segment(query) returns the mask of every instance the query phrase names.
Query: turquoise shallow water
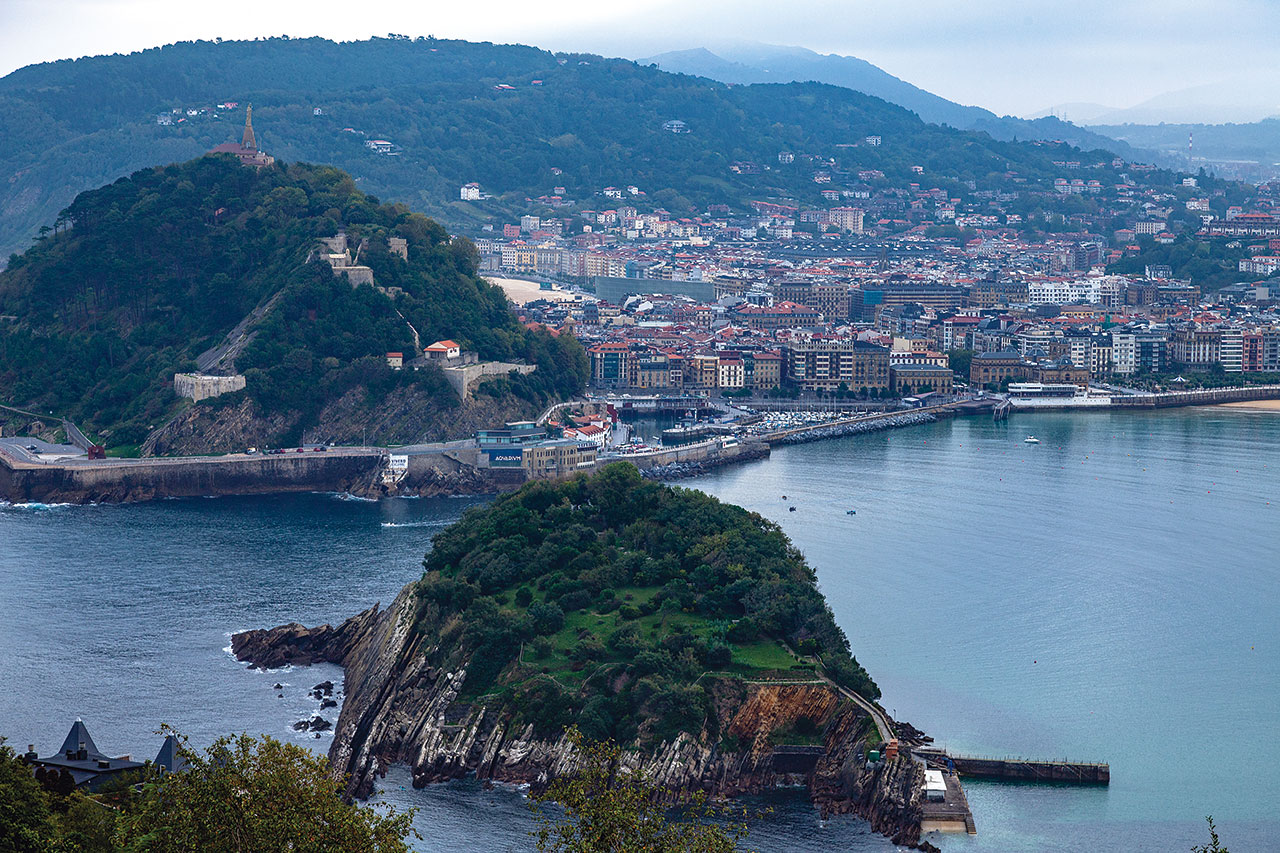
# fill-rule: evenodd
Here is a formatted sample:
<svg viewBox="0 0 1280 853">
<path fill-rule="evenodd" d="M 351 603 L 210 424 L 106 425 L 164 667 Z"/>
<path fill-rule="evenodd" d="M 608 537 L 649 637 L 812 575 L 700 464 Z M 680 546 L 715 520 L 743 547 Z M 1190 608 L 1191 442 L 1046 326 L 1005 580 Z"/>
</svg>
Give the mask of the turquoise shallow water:
<svg viewBox="0 0 1280 853">
<path fill-rule="evenodd" d="M 966 787 L 980 828 L 977 838 L 938 838 L 943 850 L 1185 850 L 1205 840 L 1201 816 L 1213 812 L 1232 853 L 1280 848 L 1275 768 L 1280 762 L 1280 561 L 1273 555 L 1280 502 L 1280 415 L 1217 410 L 1020 416 L 1007 425 L 974 419 L 786 448 L 764 461 L 684 482 L 776 518 L 808 556 L 859 658 L 882 686 L 887 706 L 957 751 L 1109 760 L 1114 782 L 1105 790 L 969 782 Z M 338 620 L 392 596 L 417 574 L 431 535 L 460 515 L 468 500 L 345 501 L 325 494 L 284 497 L 177 501 L 122 507 L 0 507 L 0 725 L 0 735 L 50 751 L 80 714 L 105 750 L 149 756 L 159 744 L 150 731 L 168 721 L 204 742 L 225 731 L 264 731 L 324 749 L 328 742 L 294 735 L 288 724 L 316 710 L 305 689 L 340 672 L 328 666 L 270 676 L 246 671 L 225 654 L 228 631 L 295 620 L 308 624 Z M 462 783 L 413 791 L 404 773 L 391 773 L 381 798 L 418 808 L 423 850 L 527 850 L 529 821 L 520 792 Z M 774 816 L 754 828 L 749 844 L 762 851 L 886 850 L 892 847 L 852 819 L 820 823 L 802 798 L 770 797 Z M 1031 431 L 1043 444 L 1021 443 Z"/>
</svg>

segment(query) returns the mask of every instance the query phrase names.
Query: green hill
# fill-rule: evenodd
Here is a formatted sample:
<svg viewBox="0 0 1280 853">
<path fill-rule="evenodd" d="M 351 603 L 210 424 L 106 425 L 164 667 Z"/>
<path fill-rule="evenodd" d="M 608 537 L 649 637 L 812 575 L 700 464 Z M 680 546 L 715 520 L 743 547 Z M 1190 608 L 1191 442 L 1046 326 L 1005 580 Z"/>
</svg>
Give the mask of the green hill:
<svg viewBox="0 0 1280 853">
<path fill-rule="evenodd" d="M 498 380 L 491 394 L 517 410 L 578 391 L 585 379 L 585 356 L 575 339 L 526 330 L 512 315 L 501 291 L 476 276 L 476 248 L 466 239 L 451 240 L 442 226 L 400 205 L 381 204 L 339 169 L 296 164 L 251 170 L 225 155 L 149 169 L 80 196 L 57 217 L 54 229 L 0 273 L 0 314 L 12 318 L 0 325 L 0 402 L 65 416 L 123 448 L 136 445 L 178 413 L 192 414 L 169 386 L 175 372 L 195 370 L 197 355 L 214 347 L 256 309 L 262 314 L 244 327 L 249 343 L 233 358 L 235 369 L 246 376 L 247 388 L 195 407 L 216 421 L 216 411 L 233 409 L 250 423 L 199 449 L 232 449 L 247 435 L 259 443 L 294 442 L 310 427 L 337 441 L 361 436 L 401 442 L 417 440 L 461 401 L 436 367 L 393 372 L 384 358 L 387 351 L 413 352 L 415 328 L 425 343 L 451 337 L 487 359 L 536 363 L 535 373 Z M 343 227 L 355 245 L 367 240 L 359 261 L 372 268 L 377 286 L 402 292 L 352 286 L 315 254 L 319 238 L 333 235 Z M 407 396 L 419 417 L 389 425 L 383 403 Z M 386 248 L 392 235 L 407 240 L 407 261 Z M 341 399 L 354 411 L 339 423 L 332 407 Z"/>
<path fill-rule="evenodd" d="M 434 671 L 468 670 L 460 701 L 485 696 L 543 736 L 575 723 L 588 737 L 657 743 L 684 731 L 697 736 L 714 723 L 713 687 L 718 680 L 814 681 L 819 672 L 873 700 L 880 690 L 850 653 L 849 643 L 816 585 L 816 576 L 775 523 L 699 492 L 643 481 L 633 466 L 616 463 L 594 476 L 557 484 L 538 482 L 467 513 L 462 520 L 435 537 L 417 593 L 420 643 Z"/>
<path fill-rule="evenodd" d="M 966 180 L 984 189 L 1003 185 L 1009 169 L 1037 184 L 1056 176 L 1053 160 L 1083 158 L 1067 146 L 997 141 L 986 134 L 927 124 L 908 110 L 845 88 L 814 83 L 733 86 L 598 56 L 550 53 L 530 47 L 444 40 L 391 38 L 349 43 L 281 38 L 249 42 L 187 42 L 134 53 L 28 66 L 0 79 L 0 171 L 13 177 L 0 187 L 0 253 L 21 247 L 79 192 L 143 167 L 192 157 L 239 136 L 249 101 L 263 147 L 284 160 L 332 163 L 354 175 L 362 189 L 422 210 L 455 230 L 530 210 L 530 201 L 561 187 L 583 206 L 613 206 L 599 193 L 603 187 L 635 185 L 645 192 L 640 207 L 664 206 L 676 214 L 717 202 L 741 209 L 751 199 L 785 196 L 814 205 L 820 201 L 814 170 L 879 170 L 901 186 L 912 180 L 910 166 L 923 165 L 931 183 L 954 193 L 967 193 Z M 476 180 L 493 199 L 480 203 L 459 201 L 459 186 Z M 382 138 L 395 144 L 394 154 L 376 154 L 363 143 Z M 691 132 L 677 135 L 662 128 L 672 118 L 685 121 Z M 783 150 L 807 155 L 786 166 L 776 159 Z M 736 161 L 758 165 L 743 175 L 729 170 Z M 883 138 L 878 148 L 861 143 L 868 134 Z M 176 123 L 168 127 L 156 123 L 162 111 Z M 1110 161 L 1102 151 L 1091 159 Z"/>
</svg>

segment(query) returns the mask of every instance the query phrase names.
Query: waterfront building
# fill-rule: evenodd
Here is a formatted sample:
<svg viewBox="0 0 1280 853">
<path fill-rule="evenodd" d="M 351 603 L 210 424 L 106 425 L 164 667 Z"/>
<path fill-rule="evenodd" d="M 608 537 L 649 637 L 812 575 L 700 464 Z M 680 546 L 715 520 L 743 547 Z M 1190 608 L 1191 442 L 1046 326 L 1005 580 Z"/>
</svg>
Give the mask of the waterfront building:
<svg viewBox="0 0 1280 853">
<path fill-rule="evenodd" d="M 991 385 L 997 386 L 1006 380 L 1013 381 L 1021 381 L 1029 378 L 1030 368 L 1020 352 L 1009 350 L 979 353 L 972 358 L 970 369 L 970 383 L 972 387 L 981 388 Z"/>
<path fill-rule="evenodd" d="M 1071 384 L 1083 391 L 1087 391 L 1090 380 L 1090 371 L 1088 367 L 1077 366 L 1068 361 L 1050 361 L 1037 364 L 1031 369 L 1031 378 L 1033 382 L 1049 385 L 1058 385 Z"/>
<path fill-rule="evenodd" d="M 889 389 L 889 349 L 851 338 L 813 338 L 789 341 L 786 347 L 787 380 L 807 390 L 837 390 L 842 384 L 847 390 L 857 391 L 864 389 L 881 391 Z"/>
<path fill-rule="evenodd" d="M 950 368 L 927 364 L 890 365 L 891 388 L 899 397 L 912 396 L 929 392 L 936 392 L 942 394 L 951 394 L 953 390 L 954 374 Z"/>
</svg>

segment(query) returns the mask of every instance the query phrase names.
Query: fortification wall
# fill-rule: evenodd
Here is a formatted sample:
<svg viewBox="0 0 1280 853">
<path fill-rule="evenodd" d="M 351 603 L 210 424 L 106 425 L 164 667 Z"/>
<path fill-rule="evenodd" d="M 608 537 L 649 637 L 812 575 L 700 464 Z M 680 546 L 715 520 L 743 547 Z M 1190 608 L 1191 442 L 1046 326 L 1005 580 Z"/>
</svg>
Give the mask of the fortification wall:
<svg viewBox="0 0 1280 853">
<path fill-rule="evenodd" d="M 245 376 L 236 374 L 227 376 L 186 373 L 179 373 L 174 376 L 173 385 L 175 393 L 179 396 L 189 398 L 196 402 L 240 390 L 246 387 Z"/>
<path fill-rule="evenodd" d="M 519 364 L 499 362 L 483 362 L 481 363 L 442 368 L 442 372 L 460 398 L 464 400 L 469 399 L 472 386 L 485 376 L 506 375 L 513 371 L 523 374 L 531 373 L 536 369 L 536 365 Z"/>
</svg>

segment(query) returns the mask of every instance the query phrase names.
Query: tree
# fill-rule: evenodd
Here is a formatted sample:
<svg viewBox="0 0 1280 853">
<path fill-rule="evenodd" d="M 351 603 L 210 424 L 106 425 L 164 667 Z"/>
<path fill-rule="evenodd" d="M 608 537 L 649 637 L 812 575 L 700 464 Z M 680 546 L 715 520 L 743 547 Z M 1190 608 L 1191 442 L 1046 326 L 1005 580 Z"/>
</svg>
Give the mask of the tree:
<svg viewBox="0 0 1280 853">
<path fill-rule="evenodd" d="M 1208 824 L 1210 836 L 1210 843 L 1206 845 L 1192 846 L 1192 853 L 1229 853 L 1228 849 L 1221 846 L 1214 821 L 1211 815 L 1205 817 Z"/>
<path fill-rule="evenodd" d="M 737 849 L 736 841 L 747 834 L 742 823 L 722 825 L 710 821 L 713 815 L 703 796 L 696 796 L 679 821 L 670 819 L 656 797 L 657 791 L 646 784 L 635 770 L 620 765 L 621 749 L 613 742 L 588 742 L 575 727 L 566 733 L 580 755 L 580 769 L 576 776 L 557 779 L 541 794 L 534 798 L 533 807 L 538 824 L 535 834 L 537 849 L 546 853 L 704 853 L 728 853 Z M 543 808 L 550 803 L 558 804 L 565 814 L 557 820 L 547 816 Z"/>
<path fill-rule="evenodd" d="M 342 784 L 331 777 L 328 760 L 299 746 L 280 742 L 266 735 L 259 739 L 243 735 L 221 738 L 203 752 L 180 748 L 188 767 L 181 772 L 165 774 L 147 783 L 137 800 L 127 805 L 117 824 L 115 843 L 128 850 L 161 853 L 196 850 L 218 853 L 305 851 L 324 853 L 357 850 L 379 853 L 404 853 L 412 816 L 342 802 Z"/>
<path fill-rule="evenodd" d="M 23 760 L 18 757 L 10 747 L 4 745 L 4 739 L 0 737 L 0 851 L 7 853 L 42 853 L 50 848 L 54 827 L 52 822 L 48 796 Z"/>
<path fill-rule="evenodd" d="M 951 350 L 948 354 L 948 365 L 952 372 L 958 374 L 967 378 L 969 376 L 971 364 L 975 351 L 968 349 Z"/>
</svg>

